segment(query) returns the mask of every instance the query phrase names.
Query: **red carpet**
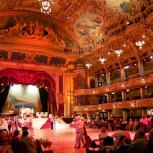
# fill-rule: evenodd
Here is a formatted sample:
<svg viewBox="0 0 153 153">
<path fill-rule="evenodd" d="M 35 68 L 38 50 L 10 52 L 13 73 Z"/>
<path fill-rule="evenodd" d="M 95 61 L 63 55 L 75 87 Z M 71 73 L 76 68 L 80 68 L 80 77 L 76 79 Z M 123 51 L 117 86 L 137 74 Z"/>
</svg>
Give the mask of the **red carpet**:
<svg viewBox="0 0 153 153">
<path fill-rule="evenodd" d="M 42 126 L 40 129 L 44 129 L 49 128 L 51 127 L 50 122 L 50 117 Z"/>
</svg>

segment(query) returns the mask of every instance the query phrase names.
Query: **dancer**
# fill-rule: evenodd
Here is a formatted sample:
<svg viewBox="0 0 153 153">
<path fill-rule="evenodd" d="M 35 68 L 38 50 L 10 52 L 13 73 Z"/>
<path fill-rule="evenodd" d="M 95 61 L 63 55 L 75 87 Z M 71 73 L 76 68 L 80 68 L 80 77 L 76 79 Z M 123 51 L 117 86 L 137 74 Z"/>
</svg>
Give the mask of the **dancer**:
<svg viewBox="0 0 153 153">
<path fill-rule="evenodd" d="M 19 120 L 18 122 L 18 117 L 14 117 L 14 121 L 15 129 L 18 130 L 18 124 Z"/>
<path fill-rule="evenodd" d="M 28 123 L 26 119 L 25 117 L 22 123 L 22 130 L 27 130 L 28 128 Z"/>
<path fill-rule="evenodd" d="M 34 131 L 32 118 L 29 120 L 28 127 L 29 135 L 32 136 L 34 136 L 34 132 L 32 131 Z"/>
<path fill-rule="evenodd" d="M 50 118 L 50 124 L 52 130 L 53 128 L 53 117 L 51 113 Z"/>
<path fill-rule="evenodd" d="M 10 116 L 7 122 L 9 134 L 11 132 L 12 124 L 12 120 L 10 118 Z"/>
<path fill-rule="evenodd" d="M 53 118 L 53 129 L 56 129 L 56 121 L 57 117 L 55 115 Z"/>
<path fill-rule="evenodd" d="M 78 140 L 78 144 L 77 148 L 80 148 L 81 146 L 81 141 L 83 143 L 83 147 L 85 147 L 85 143 L 84 139 L 83 135 L 84 137 L 84 126 L 85 128 L 84 122 L 84 118 L 81 118 L 78 122 L 79 136 Z"/>
</svg>

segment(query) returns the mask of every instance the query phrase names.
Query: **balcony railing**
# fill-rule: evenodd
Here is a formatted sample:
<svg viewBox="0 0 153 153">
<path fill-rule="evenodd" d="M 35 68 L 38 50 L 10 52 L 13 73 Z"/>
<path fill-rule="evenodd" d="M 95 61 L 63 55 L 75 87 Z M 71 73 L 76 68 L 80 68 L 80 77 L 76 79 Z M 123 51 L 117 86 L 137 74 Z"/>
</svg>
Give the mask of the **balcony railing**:
<svg viewBox="0 0 153 153">
<path fill-rule="evenodd" d="M 115 109 L 115 108 L 122 109 L 132 109 L 148 107 L 153 107 L 153 98 L 147 98 L 149 99 L 145 99 L 135 100 L 127 101 L 117 102 L 109 103 L 94 105 L 90 105 L 78 106 L 74 106 L 74 111 L 76 112 L 80 111 L 78 112 L 82 111 L 80 112 L 96 111 L 100 111 L 105 110 L 105 111 Z"/>
<path fill-rule="evenodd" d="M 153 83 L 153 74 L 148 75 L 150 76 L 139 77 L 133 78 L 126 81 L 120 82 L 115 83 L 111 85 L 102 86 L 97 88 L 87 89 L 83 89 L 75 90 L 74 92 L 74 96 L 81 95 L 95 95 L 109 93 L 118 91 L 122 91 L 127 89 L 131 89 L 143 87 L 152 85 Z"/>
</svg>

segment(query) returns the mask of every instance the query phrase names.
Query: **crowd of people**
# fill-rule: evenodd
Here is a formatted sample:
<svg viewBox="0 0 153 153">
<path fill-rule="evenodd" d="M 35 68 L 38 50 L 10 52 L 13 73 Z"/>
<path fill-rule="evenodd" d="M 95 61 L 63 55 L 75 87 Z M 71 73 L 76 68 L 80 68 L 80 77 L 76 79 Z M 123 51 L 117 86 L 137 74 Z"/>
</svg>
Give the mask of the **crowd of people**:
<svg viewBox="0 0 153 153">
<path fill-rule="evenodd" d="M 104 153 L 109 150 L 109 153 L 113 152 L 114 153 L 133 153 L 132 151 L 134 150 L 134 153 L 151 153 L 153 149 L 153 118 L 152 116 L 148 118 L 144 116 L 143 115 L 141 119 L 133 119 L 129 118 L 128 120 L 118 119 L 114 118 L 113 116 L 109 116 L 107 120 L 103 119 L 99 121 L 101 123 L 96 127 L 100 128 L 100 131 L 98 135 L 98 139 L 92 140 L 90 137 L 90 133 L 87 132 L 86 127 L 87 129 L 86 123 L 84 118 L 80 116 L 76 116 L 78 117 L 75 117 L 75 123 L 74 121 L 76 132 L 75 143 L 74 148 L 78 149 L 81 148 L 85 148 L 87 153 L 88 153 L 89 149 L 92 148 L 97 148 Z M 13 152 L 17 153 L 13 147 L 17 144 L 22 146 L 23 144 L 17 142 L 22 142 L 26 145 L 26 149 L 29 150 L 29 153 L 34 153 L 39 151 L 37 150 L 38 144 L 34 140 L 33 135 L 34 137 L 32 118 L 27 119 L 26 117 L 22 119 L 22 123 L 20 120 L 20 123 L 18 117 L 14 117 L 13 119 L 11 118 L 8 119 L 7 122 L 8 129 L 4 129 L 0 131 L 0 143 L 3 143 L 2 144 L 11 140 L 11 144 Z M 50 116 L 50 128 L 52 129 L 56 129 L 57 116 Z M 129 132 L 130 130 L 135 132 L 133 133 L 135 133 L 134 139 L 131 139 L 131 136 Z M 150 133 L 149 134 L 146 138 L 146 133 Z M 21 131 L 18 130 L 21 128 Z M 22 134 L 20 134 L 21 132 L 22 130 Z M 4 138 L 2 141 L 1 140 L 3 138 Z"/>
<path fill-rule="evenodd" d="M 90 124 L 90 127 L 94 127 L 95 126 L 99 128 L 104 127 L 106 127 L 108 131 L 112 131 L 116 130 L 116 126 L 119 125 L 120 125 L 120 126 L 122 130 L 131 131 L 135 131 L 140 127 L 142 127 L 144 130 L 146 132 L 153 128 L 153 116 L 148 117 L 148 119 L 144 114 L 141 119 L 135 118 L 130 118 L 126 120 L 127 119 L 117 118 L 113 118 L 113 117 L 111 114 L 106 120 L 102 119 L 100 121 L 96 120 L 92 122 L 89 124 L 89 121 L 88 124 L 89 126 Z"/>
<path fill-rule="evenodd" d="M 110 153 L 151 153 L 153 149 L 153 123 L 153 117 L 148 118 L 144 115 L 140 120 L 136 119 L 132 120 L 131 117 L 128 121 L 120 119 L 118 121 L 111 116 L 109 116 L 107 121 L 102 120 L 101 129 L 99 135 L 98 134 L 99 139 L 91 140 L 90 136 L 90 132 L 88 135 L 85 126 L 86 125 L 84 120 L 85 119 L 80 117 L 80 119 L 79 120 L 75 122 L 76 131 L 76 135 L 75 148 L 80 148 L 82 142 L 82 147 L 86 147 L 86 153 L 91 152 L 91 150 L 89 149 L 95 150 L 95 148 L 98 148 L 100 152 L 105 153 L 109 152 Z M 130 133 L 127 131 L 131 131 L 135 131 L 135 134 L 134 139 L 131 139 Z M 145 132 L 149 133 L 149 135 L 150 136 L 146 137 Z M 109 131 L 113 131 L 111 135 Z"/>
<path fill-rule="evenodd" d="M 32 118 L 31 118 L 27 120 L 27 119 L 25 116 L 22 120 L 22 121 L 19 122 L 19 121 L 18 117 L 14 116 L 16 117 L 12 118 L 9 117 L 7 121 L 8 131 L 9 133 L 13 133 L 14 131 L 19 129 L 19 127 L 23 129 L 21 130 L 28 130 L 29 134 L 29 135 L 34 136 L 34 131 L 33 133 L 34 128 L 33 127 L 33 123 Z"/>
</svg>

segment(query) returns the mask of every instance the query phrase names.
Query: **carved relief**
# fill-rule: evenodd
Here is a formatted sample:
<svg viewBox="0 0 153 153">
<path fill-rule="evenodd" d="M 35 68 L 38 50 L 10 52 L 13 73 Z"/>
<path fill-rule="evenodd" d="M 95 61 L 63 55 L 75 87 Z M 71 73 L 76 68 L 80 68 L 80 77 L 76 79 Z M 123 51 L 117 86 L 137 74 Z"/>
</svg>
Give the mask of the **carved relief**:
<svg viewBox="0 0 153 153">
<path fill-rule="evenodd" d="M 14 36 L 26 37 L 34 39 L 47 39 L 52 43 L 64 46 L 66 45 L 65 43 L 60 37 L 55 34 L 51 27 L 46 24 L 44 24 L 41 22 L 37 20 L 33 19 L 32 18 L 27 20 L 23 18 L 20 18 L 18 19 L 14 17 L 7 19 L 7 20 L 6 24 L 2 27 L 0 27 L 0 33 L 1 35 Z"/>
</svg>

